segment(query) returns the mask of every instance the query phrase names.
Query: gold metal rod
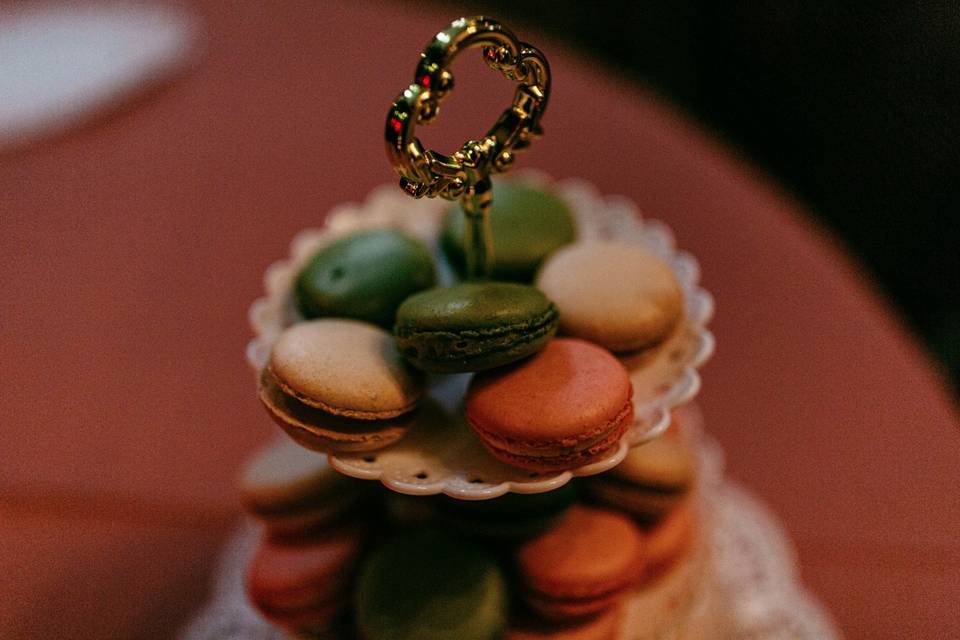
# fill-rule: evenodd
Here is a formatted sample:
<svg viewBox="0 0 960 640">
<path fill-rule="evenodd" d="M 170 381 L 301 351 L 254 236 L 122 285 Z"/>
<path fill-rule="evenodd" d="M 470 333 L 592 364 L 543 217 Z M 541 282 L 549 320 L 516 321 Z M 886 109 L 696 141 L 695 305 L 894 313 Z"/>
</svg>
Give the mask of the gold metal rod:
<svg viewBox="0 0 960 640">
<path fill-rule="evenodd" d="M 492 205 L 491 178 L 485 175 L 469 190 L 464 195 L 461 201 L 461 207 L 465 216 L 464 248 L 466 260 L 466 276 L 468 280 L 484 280 L 489 278 L 494 264 L 494 251 L 490 218 L 490 209 Z"/>
</svg>

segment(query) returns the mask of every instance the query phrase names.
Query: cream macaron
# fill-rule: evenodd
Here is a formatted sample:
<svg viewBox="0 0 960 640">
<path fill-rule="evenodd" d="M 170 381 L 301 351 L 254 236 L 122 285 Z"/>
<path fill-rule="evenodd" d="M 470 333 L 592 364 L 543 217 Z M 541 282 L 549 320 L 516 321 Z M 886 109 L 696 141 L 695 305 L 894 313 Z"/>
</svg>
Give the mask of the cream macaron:
<svg viewBox="0 0 960 640">
<path fill-rule="evenodd" d="M 696 475 L 696 463 L 693 455 L 681 439 L 674 437 L 662 437 L 632 449 L 621 463 L 606 473 L 586 479 L 585 486 L 589 495 L 598 502 L 629 513 L 642 521 L 649 522 L 659 520 L 682 502 L 693 488 Z"/>
<path fill-rule="evenodd" d="M 407 416 L 418 404 L 423 392 L 423 375 L 406 364 L 389 333 L 373 325 L 358 321 L 341 319 L 322 319 L 296 324 L 284 331 L 275 343 L 260 383 L 260 399 L 270 415 L 292 437 L 306 447 L 317 450 L 358 451 L 380 448 L 398 440 L 409 428 Z"/>
<path fill-rule="evenodd" d="M 265 525 L 272 537 L 288 537 L 326 528 L 358 512 L 362 503 L 373 496 L 368 483 L 342 475 L 329 465 L 326 455 L 303 448 L 286 437 L 272 442 L 255 453 L 244 467 L 238 482 L 241 500 L 246 510 Z"/>
<path fill-rule="evenodd" d="M 588 340 L 615 352 L 637 351 L 655 347 L 668 338 L 680 323 L 683 315 L 683 292 L 672 269 L 657 255 L 635 243 L 593 240 L 578 243 L 559 249 L 548 258 L 537 275 L 536 284 L 557 306 L 560 312 L 560 332 Z"/>
</svg>

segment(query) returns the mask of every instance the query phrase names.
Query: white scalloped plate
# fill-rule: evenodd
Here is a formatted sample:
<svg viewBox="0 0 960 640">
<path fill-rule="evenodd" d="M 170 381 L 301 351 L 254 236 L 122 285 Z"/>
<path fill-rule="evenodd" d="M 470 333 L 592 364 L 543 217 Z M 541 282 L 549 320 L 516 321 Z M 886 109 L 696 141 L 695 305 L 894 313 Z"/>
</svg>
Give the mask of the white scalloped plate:
<svg viewBox="0 0 960 640">
<path fill-rule="evenodd" d="M 489 499 L 511 492 L 536 493 L 558 488 L 574 477 L 604 472 L 619 463 L 631 447 L 659 436 L 669 424 L 669 411 L 688 402 L 699 392 L 700 380 L 697 370 L 712 354 L 715 339 L 705 326 L 714 312 L 711 295 L 699 286 L 699 267 L 692 255 L 676 249 L 672 232 L 662 222 L 642 219 L 634 205 L 624 197 L 601 197 L 589 183 L 570 180 L 550 185 L 571 206 L 577 217 L 580 239 L 615 239 L 640 243 L 664 259 L 676 273 L 685 296 L 685 322 L 672 338 L 640 360 L 625 359 L 634 387 L 635 421 L 610 457 L 569 471 L 543 474 L 532 473 L 500 463 L 483 448 L 464 421 L 460 404 L 470 374 L 432 377 L 428 394 L 452 414 L 459 416 L 453 427 L 441 430 L 415 429 L 393 446 L 365 454 L 329 454 L 330 464 L 343 473 L 361 479 L 378 480 L 392 490 L 412 495 L 445 494 L 462 499 Z M 377 188 L 362 205 L 346 205 L 331 212 L 325 228 L 304 230 L 292 240 L 290 258 L 271 264 L 265 275 L 266 296 L 255 301 L 250 309 L 250 321 L 256 335 L 247 347 L 247 359 L 257 373 L 267 361 L 272 344 L 285 327 L 299 320 L 290 295 L 294 278 L 304 263 L 322 246 L 355 230 L 382 227 L 401 229 L 426 241 L 437 253 L 437 238 L 444 210 L 451 205 L 443 200 L 412 200 L 393 186 Z M 538 185 L 551 182 L 545 176 L 527 171 L 518 178 Z M 441 259 L 441 281 L 453 278 Z"/>
</svg>

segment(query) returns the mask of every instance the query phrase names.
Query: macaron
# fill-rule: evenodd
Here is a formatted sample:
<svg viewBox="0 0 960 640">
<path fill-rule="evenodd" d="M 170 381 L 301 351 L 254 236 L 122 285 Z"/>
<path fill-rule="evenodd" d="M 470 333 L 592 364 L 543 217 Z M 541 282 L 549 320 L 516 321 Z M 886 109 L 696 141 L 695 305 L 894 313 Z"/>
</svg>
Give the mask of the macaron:
<svg viewBox="0 0 960 640">
<path fill-rule="evenodd" d="M 496 280 L 531 282 L 541 262 L 553 251 L 574 241 L 576 237 L 576 225 L 572 211 L 562 199 L 547 189 L 520 182 L 494 182 L 493 191 L 493 203 L 489 213 L 494 251 L 494 261 L 491 277 Z M 440 244 L 448 259 L 462 275 L 465 271 L 465 249 L 464 245 L 465 215 L 458 205 L 449 209 L 444 219 Z"/>
<path fill-rule="evenodd" d="M 552 527 L 573 504 L 579 494 L 577 481 L 572 481 L 555 490 L 534 494 L 509 493 L 489 500 L 467 501 L 441 496 L 436 499 L 436 510 L 442 523 L 463 536 L 491 541 L 515 541 L 533 537 Z"/>
<path fill-rule="evenodd" d="M 526 615 L 517 620 L 511 620 L 510 627 L 504 636 L 504 640 L 620 640 L 623 623 L 623 607 L 614 606 L 594 616 L 584 619 L 560 623 L 545 621 L 536 616 Z"/>
<path fill-rule="evenodd" d="M 270 535 L 275 538 L 303 535 L 333 526 L 352 514 L 356 514 L 371 494 L 368 483 L 342 475 L 331 468 L 325 455 L 304 448 L 288 439 L 280 439 L 261 449 L 245 465 L 238 484 L 241 500 L 246 510 L 265 525 Z"/>
<path fill-rule="evenodd" d="M 287 394 L 280 387 L 274 377 L 265 369 L 260 376 L 259 399 L 271 418 L 299 445 L 316 452 L 352 452 L 377 450 L 397 442 L 410 430 L 415 413 L 408 413 L 395 418 L 380 420 L 363 420 L 337 416 L 310 406 Z"/>
<path fill-rule="evenodd" d="M 373 325 L 354 320 L 321 319 L 296 324 L 284 331 L 274 344 L 267 366 L 261 374 L 259 396 L 269 415 L 292 437 L 303 446 L 320 451 L 363 451 L 381 448 L 399 440 L 410 429 L 406 415 L 416 407 L 423 393 L 424 376 L 407 365 L 397 350 L 390 334 Z"/>
<path fill-rule="evenodd" d="M 647 546 L 648 560 L 646 574 L 648 580 L 653 580 L 666 573 L 675 565 L 689 554 L 695 543 L 697 531 L 695 510 L 692 501 L 688 498 L 679 504 L 655 525 L 647 530 Z"/>
<path fill-rule="evenodd" d="M 673 271 L 662 259 L 639 244 L 613 241 L 587 241 L 562 248 L 550 256 L 541 267 L 536 279 L 536 285 L 557 304 L 561 315 L 561 333 L 590 340 L 614 352 L 620 352 L 650 349 L 660 344 L 670 336 L 682 319 L 684 306 L 682 290 Z"/>
<path fill-rule="evenodd" d="M 503 571 L 494 555 L 483 546 L 432 529 L 419 529 L 406 532 L 385 542 L 365 559 L 359 575 L 355 596 L 355 618 L 360 637 L 366 640 L 493 640 L 500 637 L 505 627 L 508 609 L 507 588 Z"/>
<path fill-rule="evenodd" d="M 295 281 L 293 290 L 296 307 L 304 318 L 336 317 L 353 318 L 388 327 L 392 326 L 397 308 L 407 296 L 436 284 L 436 273 L 432 257 L 424 243 L 396 230 L 388 229 L 375 229 L 352 233 L 335 241 L 319 250 L 300 271 Z"/>
<path fill-rule="evenodd" d="M 586 493 L 596 501 L 611 507 L 625 511 L 642 521 L 651 522 L 661 518 L 684 500 L 694 483 L 696 472 L 696 464 L 693 456 L 682 439 L 675 437 L 662 437 L 632 449 L 621 463 L 606 473 L 585 479 Z"/>
<path fill-rule="evenodd" d="M 617 512 L 576 504 L 553 528 L 520 546 L 516 552 L 516 566 L 522 597 L 530 608 L 548 619 L 561 621 L 594 615 L 617 604 L 629 589 L 641 579 L 646 559 L 644 533 L 629 517 Z"/>
<path fill-rule="evenodd" d="M 705 587 L 710 585 L 709 572 L 710 568 L 704 553 L 695 544 L 696 528 L 690 528 L 691 520 L 681 523 L 688 516 L 682 516 L 668 524 L 664 520 L 665 529 L 656 528 L 648 532 L 648 562 L 642 582 L 631 592 L 626 604 L 626 625 L 636 637 L 649 638 L 669 637 L 676 630 L 678 621 L 688 620 L 688 613 Z M 701 635 L 686 633 L 684 637 L 705 637 Z"/>
<path fill-rule="evenodd" d="M 268 620 L 294 633 L 315 632 L 329 627 L 349 605 L 352 584 L 362 547 L 362 538 L 357 530 L 345 529 L 293 544 L 285 544 L 266 538 L 261 540 L 250 563 L 246 577 L 246 587 L 250 600 Z"/>
<path fill-rule="evenodd" d="M 508 464 L 533 471 L 548 472 L 576 468 L 606 457 L 616 450 L 633 417 L 632 390 L 628 374 L 621 363 L 609 352 L 591 343 L 579 339 L 559 338 L 552 341 L 537 355 L 516 365 L 479 373 L 471 380 L 466 399 L 466 414 L 471 428 L 494 457 Z"/>
<path fill-rule="evenodd" d="M 397 346 L 407 360 L 424 371 L 447 373 L 478 371 L 501 366 L 529 356 L 543 348 L 556 331 L 559 319 L 556 307 L 543 293 L 531 286 L 502 282 L 459 283 L 453 286 L 430 289 L 407 298 L 398 310 L 394 330 Z"/>
</svg>

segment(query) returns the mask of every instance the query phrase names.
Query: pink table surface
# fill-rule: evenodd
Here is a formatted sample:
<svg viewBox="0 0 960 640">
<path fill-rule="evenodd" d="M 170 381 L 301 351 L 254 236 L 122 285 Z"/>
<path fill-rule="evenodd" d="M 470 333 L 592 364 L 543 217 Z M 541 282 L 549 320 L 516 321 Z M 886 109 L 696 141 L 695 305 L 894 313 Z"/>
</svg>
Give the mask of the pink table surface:
<svg viewBox="0 0 960 640">
<path fill-rule="evenodd" d="M 0 637 L 161 637 L 169 634 L 200 604 L 218 542 L 239 513 L 232 482 L 241 460 L 276 430 L 258 407 L 244 357 L 247 306 L 262 290 L 261 275 L 299 229 L 318 224 L 336 203 L 359 200 L 377 184 L 394 181 L 380 138 L 386 106 L 411 79 L 420 47 L 455 14 L 442 6 L 294 2 L 229 4 L 208 0 L 190 6 L 204 18 L 205 44 L 194 69 L 161 91 L 64 138 L 0 159 L 0 443 Z M 583 176 L 604 192 L 624 194 L 675 229 L 680 246 L 696 254 L 717 304 L 717 354 L 706 368 L 701 399 L 710 430 L 727 449 L 730 475 L 748 485 L 780 515 L 799 549 L 804 579 L 851 638 L 955 637 L 960 631 L 960 419 L 940 377 L 860 271 L 802 209 L 764 176 L 648 92 L 569 49 L 518 26 L 519 33 L 548 52 L 556 80 L 542 138 L 518 163 L 562 177 Z M 428 141 L 458 142 L 483 132 L 512 94 L 509 84 L 481 67 L 478 53 L 458 66 L 458 86 Z"/>
</svg>

